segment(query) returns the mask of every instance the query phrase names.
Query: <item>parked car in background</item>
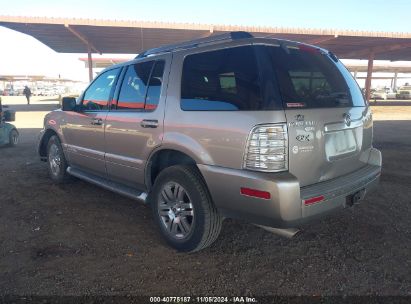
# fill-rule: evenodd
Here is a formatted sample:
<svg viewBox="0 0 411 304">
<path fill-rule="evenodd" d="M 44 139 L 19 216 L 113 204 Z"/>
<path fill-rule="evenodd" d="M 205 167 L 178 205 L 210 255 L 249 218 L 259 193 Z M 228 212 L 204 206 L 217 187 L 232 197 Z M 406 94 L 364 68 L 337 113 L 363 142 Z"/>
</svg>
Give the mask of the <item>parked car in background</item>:
<svg viewBox="0 0 411 304">
<path fill-rule="evenodd" d="M 52 96 L 59 95 L 60 90 L 58 88 L 52 87 L 46 87 L 42 88 L 38 88 L 33 90 L 33 95 L 38 96 Z"/>
<path fill-rule="evenodd" d="M 391 90 L 393 89 L 389 88 L 386 91 L 387 95 L 387 99 L 396 99 L 396 90 Z"/>
<path fill-rule="evenodd" d="M 17 145 L 19 138 L 19 133 L 14 125 L 9 122 L 11 122 L 15 121 L 15 111 L 9 110 L 8 111 L 8 106 L 2 106 L 2 101 L 0 96 L 0 146 L 7 145 L 11 147 L 13 147 Z"/>
<path fill-rule="evenodd" d="M 45 96 L 46 94 L 46 92 L 44 88 L 37 88 L 33 90 L 32 93 L 35 96 Z"/>
<path fill-rule="evenodd" d="M 7 88 L 8 89 L 4 89 L 3 94 L 3 96 L 13 96 L 17 94 L 13 89 Z"/>
<path fill-rule="evenodd" d="M 45 93 L 46 93 L 47 96 L 52 96 L 59 95 L 58 92 L 58 90 L 56 88 L 52 87 L 51 88 L 47 88 Z"/>
<path fill-rule="evenodd" d="M 376 100 L 386 100 L 387 98 L 387 93 L 385 89 L 378 89 L 376 90 L 371 92 L 370 98 Z"/>
<path fill-rule="evenodd" d="M 403 86 L 399 88 L 396 95 L 397 99 L 411 99 L 411 86 Z"/>
<path fill-rule="evenodd" d="M 336 56 L 324 49 L 287 40 L 255 38 L 249 33 L 235 32 L 145 51 L 131 61 L 109 67 L 101 72 L 78 99 L 64 97 L 61 109 L 47 114 L 39 137 L 38 152 L 41 159 L 47 162 L 50 178 L 56 183 L 63 183 L 72 175 L 110 190 L 147 203 L 151 206 L 155 223 L 167 243 L 177 250 L 189 252 L 200 250 L 212 244 L 219 235 L 223 218 L 239 218 L 282 234 L 294 234 L 299 226 L 359 202 L 377 185 L 381 171 L 381 152 L 372 146 L 373 123 L 371 112 L 354 78 Z"/>
<path fill-rule="evenodd" d="M 24 93 L 24 88 L 19 88 L 15 90 L 15 95 L 18 96 L 23 96 L 24 95 L 23 91 Z"/>
</svg>

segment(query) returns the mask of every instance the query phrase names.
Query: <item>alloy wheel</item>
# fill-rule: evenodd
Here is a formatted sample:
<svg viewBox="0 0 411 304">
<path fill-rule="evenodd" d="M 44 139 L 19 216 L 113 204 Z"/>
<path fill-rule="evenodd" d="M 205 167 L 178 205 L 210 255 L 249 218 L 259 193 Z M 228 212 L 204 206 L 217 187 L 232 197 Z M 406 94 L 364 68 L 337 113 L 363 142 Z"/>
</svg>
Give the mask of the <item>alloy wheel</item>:
<svg viewBox="0 0 411 304">
<path fill-rule="evenodd" d="M 164 229 L 168 235 L 176 239 L 184 239 L 188 237 L 193 230 L 195 218 L 194 217 L 194 211 L 192 202 L 185 188 L 176 182 L 169 182 L 163 186 L 158 199 L 158 214 Z"/>
<path fill-rule="evenodd" d="M 61 158 L 59 148 L 54 142 L 50 147 L 49 152 L 48 158 L 49 164 L 51 171 L 54 176 L 58 176 L 60 172 L 61 162 Z"/>
</svg>

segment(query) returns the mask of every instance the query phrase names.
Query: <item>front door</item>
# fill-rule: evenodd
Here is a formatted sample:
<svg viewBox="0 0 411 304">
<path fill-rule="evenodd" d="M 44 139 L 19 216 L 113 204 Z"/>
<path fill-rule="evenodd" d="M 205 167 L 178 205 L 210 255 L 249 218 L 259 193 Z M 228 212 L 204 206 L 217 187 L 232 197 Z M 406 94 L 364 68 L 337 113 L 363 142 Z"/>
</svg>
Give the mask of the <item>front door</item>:
<svg viewBox="0 0 411 304">
<path fill-rule="evenodd" d="M 116 83 L 120 68 L 116 68 L 107 71 L 98 76 L 87 89 L 82 96 L 80 102 L 79 111 L 73 112 L 67 112 L 66 123 L 62 129 L 65 140 L 65 146 L 68 156 L 70 166 L 79 168 L 102 176 L 106 175 L 104 156 L 105 150 L 104 132 L 105 124 L 104 124 L 108 111 L 108 107 L 109 101 L 112 96 Z"/>
<path fill-rule="evenodd" d="M 150 60 L 129 65 L 125 71 L 123 79 L 118 91 L 113 101 L 112 107 L 107 116 L 105 133 L 106 147 L 106 165 L 108 177 L 113 180 L 137 188 L 144 189 L 144 171 L 147 160 L 154 148 L 160 145 L 163 137 L 163 123 L 166 93 L 166 87 L 162 83 L 167 83 L 167 78 L 171 56 L 170 54 L 159 57 L 154 60 Z"/>
</svg>

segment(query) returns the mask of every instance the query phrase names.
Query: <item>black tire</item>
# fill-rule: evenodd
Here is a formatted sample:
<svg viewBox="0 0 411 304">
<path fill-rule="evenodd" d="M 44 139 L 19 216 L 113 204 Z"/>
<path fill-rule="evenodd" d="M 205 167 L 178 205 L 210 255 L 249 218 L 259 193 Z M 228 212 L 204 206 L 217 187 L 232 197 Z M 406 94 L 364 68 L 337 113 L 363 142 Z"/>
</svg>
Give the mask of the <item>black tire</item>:
<svg viewBox="0 0 411 304">
<path fill-rule="evenodd" d="M 47 146 L 47 162 L 49 175 L 51 179 L 52 179 L 54 183 L 59 184 L 64 183 L 70 180 L 70 175 L 66 172 L 68 165 L 59 139 L 56 135 L 50 136 Z"/>
<path fill-rule="evenodd" d="M 15 147 L 18 143 L 19 138 L 19 134 L 17 130 L 16 129 L 12 129 L 9 134 L 9 142 L 8 146 L 11 147 Z"/>
<path fill-rule="evenodd" d="M 223 219 L 214 205 L 211 198 L 205 183 L 197 168 L 193 166 L 185 166 L 177 165 L 163 169 L 155 180 L 154 186 L 150 194 L 149 201 L 152 207 L 154 220 L 158 227 L 161 234 L 167 243 L 176 250 L 184 252 L 193 252 L 201 250 L 211 245 L 217 238 L 220 233 Z M 182 202 L 185 200 L 189 202 L 193 209 L 186 209 L 192 211 L 192 216 L 190 232 L 185 236 L 179 239 L 172 235 L 172 231 L 168 231 L 167 225 L 164 221 L 168 219 L 164 215 L 165 202 L 164 197 L 164 192 L 166 188 L 173 184 L 180 186 L 185 191 L 186 195 Z M 176 221 L 178 213 L 177 212 L 174 219 L 170 221 L 172 226 L 174 221 Z M 180 227 L 184 226 L 179 219 Z M 164 213 L 160 216 L 160 209 Z M 187 212 L 186 210 L 181 212 Z"/>
</svg>

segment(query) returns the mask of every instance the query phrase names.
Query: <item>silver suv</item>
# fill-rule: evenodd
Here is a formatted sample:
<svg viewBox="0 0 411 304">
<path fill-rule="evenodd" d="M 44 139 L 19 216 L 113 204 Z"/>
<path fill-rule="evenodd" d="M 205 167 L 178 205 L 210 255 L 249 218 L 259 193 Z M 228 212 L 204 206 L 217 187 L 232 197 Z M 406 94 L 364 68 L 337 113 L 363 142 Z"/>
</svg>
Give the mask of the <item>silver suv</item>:
<svg viewBox="0 0 411 304">
<path fill-rule="evenodd" d="M 365 193 L 377 184 L 381 170 L 381 153 L 372 146 L 373 125 L 371 112 L 351 74 L 333 54 L 323 49 L 300 43 L 275 39 L 256 38 L 245 32 L 235 32 L 145 51 L 131 61 L 109 67 L 99 74 L 78 99 L 64 97 L 62 109 L 49 113 L 44 119 L 44 129 L 40 135 L 38 149 L 41 159 L 47 161 L 51 179 L 58 183 L 64 182 L 71 175 L 127 196 L 146 202 L 152 207 L 154 219 L 167 243 L 178 250 L 188 252 L 200 250 L 212 244 L 218 237 L 224 217 L 242 219 L 282 234 L 293 234 L 297 227 L 339 209 L 350 206 L 364 198 Z"/>
</svg>

